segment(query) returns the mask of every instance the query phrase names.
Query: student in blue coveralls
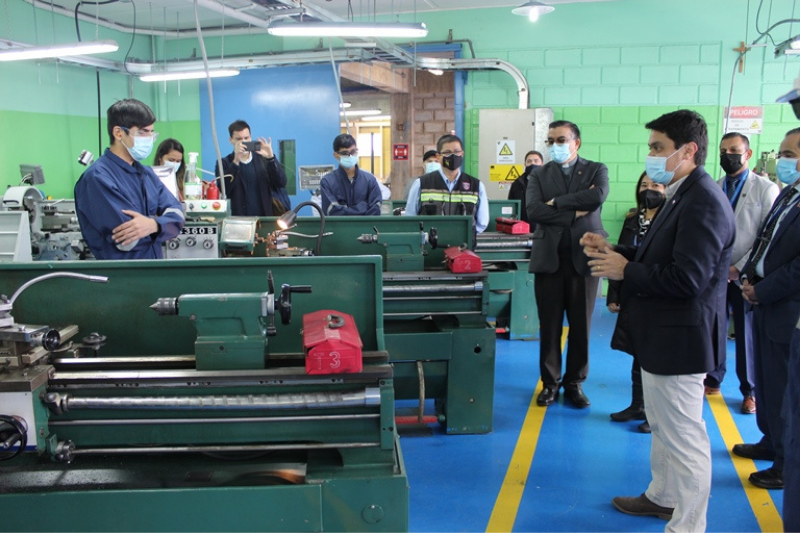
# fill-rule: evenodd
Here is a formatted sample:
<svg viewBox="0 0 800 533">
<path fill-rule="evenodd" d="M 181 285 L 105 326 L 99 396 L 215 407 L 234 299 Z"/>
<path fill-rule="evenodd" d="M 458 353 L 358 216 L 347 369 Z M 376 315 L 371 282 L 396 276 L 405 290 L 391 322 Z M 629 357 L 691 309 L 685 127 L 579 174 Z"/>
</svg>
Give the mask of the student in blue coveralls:
<svg viewBox="0 0 800 533">
<path fill-rule="evenodd" d="M 355 138 L 348 134 L 341 134 L 335 138 L 333 144 L 334 156 L 339 162 L 339 167 L 322 178 L 320 185 L 322 201 L 322 210 L 326 216 L 356 216 L 379 215 L 382 196 L 376 177 L 358 167 L 358 150 Z"/>
<path fill-rule="evenodd" d="M 156 120 L 152 110 L 145 103 L 132 99 L 125 99 L 114 104 L 107 110 L 107 126 L 111 145 L 99 159 L 82 174 L 74 189 L 77 215 L 84 238 L 95 257 L 100 260 L 117 259 L 162 259 L 162 243 L 177 236 L 185 222 L 181 205 L 161 182 L 150 167 L 142 165 L 140 161 L 148 157 L 158 136 L 153 127 Z"/>
</svg>

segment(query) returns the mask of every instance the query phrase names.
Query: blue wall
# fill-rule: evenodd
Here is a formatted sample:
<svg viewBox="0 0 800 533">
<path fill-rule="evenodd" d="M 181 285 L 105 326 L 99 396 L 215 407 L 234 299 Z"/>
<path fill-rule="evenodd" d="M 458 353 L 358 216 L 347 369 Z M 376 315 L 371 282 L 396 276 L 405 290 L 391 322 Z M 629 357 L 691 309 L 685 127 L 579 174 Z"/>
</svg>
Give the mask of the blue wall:
<svg viewBox="0 0 800 533">
<path fill-rule="evenodd" d="M 253 138 L 261 137 L 272 138 L 273 147 L 277 155 L 279 140 L 296 140 L 297 165 L 336 165 L 332 145 L 333 139 L 340 133 L 339 99 L 334 76 L 330 65 L 308 66 L 244 71 L 237 77 L 214 79 L 213 88 L 216 124 L 222 157 L 233 150 L 229 142 L 228 125 L 239 118 L 250 123 Z M 201 82 L 200 108 L 203 158 L 203 167 L 211 172 L 214 168 L 214 147 L 212 138 L 207 86 Z M 296 195 L 292 196 L 292 206 L 311 198 L 310 191 L 300 191 L 298 182 Z M 304 216 L 312 216 L 311 208 L 305 207 L 300 214 Z"/>
</svg>

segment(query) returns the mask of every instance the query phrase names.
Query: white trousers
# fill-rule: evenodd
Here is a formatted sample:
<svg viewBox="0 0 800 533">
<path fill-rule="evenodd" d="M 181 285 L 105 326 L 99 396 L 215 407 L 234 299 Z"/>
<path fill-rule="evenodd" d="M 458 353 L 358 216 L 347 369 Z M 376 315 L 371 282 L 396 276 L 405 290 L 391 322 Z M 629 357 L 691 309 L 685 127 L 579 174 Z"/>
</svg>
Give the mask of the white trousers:
<svg viewBox="0 0 800 533">
<path fill-rule="evenodd" d="M 667 376 L 652 374 L 642 369 L 642 378 L 647 415 L 652 431 L 652 441 L 650 461 L 652 480 L 645 494 L 649 500 L 661 506 L 674 508 L 673 516 L 664 529 L 668 532 L 704 532 L 706 528 L 706 518 L 711 482 L 711 466 L 710 443 L 703 418 L 704 380 L 706 374 L 672 375 Z"/>
</svg>

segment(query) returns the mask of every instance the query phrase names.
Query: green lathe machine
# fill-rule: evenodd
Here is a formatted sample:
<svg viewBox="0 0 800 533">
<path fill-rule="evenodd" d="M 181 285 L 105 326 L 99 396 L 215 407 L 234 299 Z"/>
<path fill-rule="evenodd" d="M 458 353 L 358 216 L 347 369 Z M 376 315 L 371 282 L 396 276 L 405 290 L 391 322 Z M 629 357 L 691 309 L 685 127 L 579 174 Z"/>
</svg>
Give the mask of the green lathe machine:
<svg viewBox="0 0 800 533">
<path fill-rule="evenodd" d="M 425 399 L 435 399 L 435 417 L 449 434 L 478 434 L 492 432 L 495 353 L 495 329 L 487 325 L 490 298 L 488 273 L 454 274 L 444 268 L 444 249 L 449 246 L 472 245 L 473 236 L 471 219 L 463 216 L 426 216 L 412 217 L 375 216 L 371 217 L 326 217 L 320 252 L 322 256 L 352 256 L 378 253 L 383 258 L 383 324 L 386 346 L 394 371 L 395 398 L 417 401 L 416 420 L 421 418 Z M 258 233 L 258 244 L 253 252 L 255 256 L 272 255 L 302 255 L 315 248 L 320 227 L 320 218 L 300 217 L 290 230 L 276 234 L 276 218 L 261 218 Z"/>
<path fill-rule="evenodd" d="M 408 485 L 395 428 L 393 373 L 384 340 L 381 258 L 373 256 L 186 260 L 180 261 L 0 263 L 0 346 L 0 531 L 406 531 L 408 527 Z M 302 315 L 326 308 L 354 316 L 363 346 L 362 373 L 309 375 L 305 371 L 301 331 Z"/>
</svg>

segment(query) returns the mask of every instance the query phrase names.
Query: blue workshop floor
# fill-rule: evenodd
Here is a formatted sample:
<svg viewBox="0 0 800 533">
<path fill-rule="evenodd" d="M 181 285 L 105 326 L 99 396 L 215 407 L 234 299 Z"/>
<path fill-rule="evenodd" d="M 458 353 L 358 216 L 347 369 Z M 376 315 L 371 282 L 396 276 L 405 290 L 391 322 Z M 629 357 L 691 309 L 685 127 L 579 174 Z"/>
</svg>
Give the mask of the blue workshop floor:
<svg viewBox="0 0 800 533">
<path fill-rule="evenodd" d="M 410 532 L 443 531 L 663 531 L 665 522 L 656 518 L 633 517 L 616 512 L 609 501 L 616 495 L 638 495 L 645 490 L 649 481 L 650 436 L 636 431 L 639 422 L 613 423 L 608 414 L 626 407 L 630 401 L 630 356 L 608 348 L 615 320 L 599 299 L 595 312 L 591 351 L 591 370 L 584 388 L 593 405 L 583 411 L 564 404 L 563 394 L 558 403 L 546 409 L 541 427 L 519 439 L 523 423 L 541 414 L 541 408 L 531 404 L 538 379 L 538 342 L 510 341 L 498 338 L 493 433 L 488 435 L 446 436 L 437 428 L 432 436 L 400 438 L 410 487 Z M 706 401 L 705 418 L 712 446 L 713 476 L 707 531 L 745 532 L 773 530 L 782 507 L 782 491 L 766 491 L 750 486 L 745 477 L 755 469 L 752 461 L 731 458 L 723 438 L 733 442 L 756 442 L 760 436 L 754 416 L 739 413 L 741 398 L 734 370 L 733 341 L 729 341 L 730 371 L 722 386 L 722 402 L 714 411 Z M 528 476 L 515 483 L 512 476 L 529 467 Z M 532 461 L 520 452 L 535 443 Z M 755 462 L 757 469 L 766 468 L 769 463 Z M 516 490 L 522 496 L 515 499 L 507 496 Z"/>
</svg>

